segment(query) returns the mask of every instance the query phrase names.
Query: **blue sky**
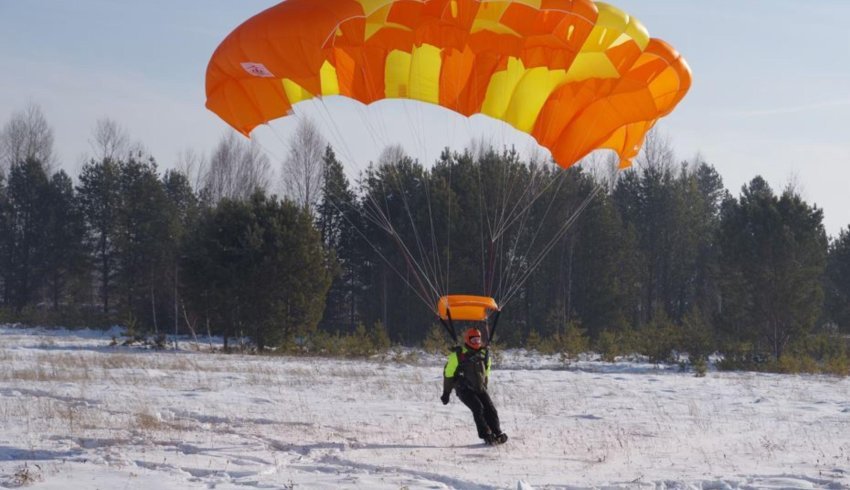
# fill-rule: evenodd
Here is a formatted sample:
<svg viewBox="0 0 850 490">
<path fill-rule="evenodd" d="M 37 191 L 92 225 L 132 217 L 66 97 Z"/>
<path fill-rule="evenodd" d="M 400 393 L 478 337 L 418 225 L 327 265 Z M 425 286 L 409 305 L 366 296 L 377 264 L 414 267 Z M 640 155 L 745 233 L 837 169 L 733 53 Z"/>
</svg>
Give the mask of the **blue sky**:
<svg viewBox="0 0 850 490">
<path fill-rule="evenodd" d="M 668 0 L 611 0 L 614 4 L 641 20 L 653 35 L 669 42 L 685 55 L 694 73 L 694 87 L 676 111 L 659 125 L 670 138 L 680 160 L 699 154 L 717 168 L 733 195 L 755 175 L 762 175 L 777 191 L 793 180 L 806 199 L 824 208 L 827 231 L 833 235 L 850 224 L 850 31 L 846 27 L 850 6 L 847 0 L 728 0 L 700 1 Z M 204 108 L 204 72 L 211 53 L 226 34 L 248 17 L 274 4 L 275 0 L 148 0 L 143 2 L 94 0 L 0 0 L 0 123 L 5 124 L 13 112 L 22 110 L 29 101 L 40 105 L 53 128 L 61 166 L 75 175 L 84 156 L 92 151 L 88 142 L 97 119 L 109 117 L 125 127 L 133 139 L 142 142 L 165 168 L 171 166 L 182 149 L 210 153 L 227 126 Z M 428 108 L 388 107 L 380 109 L 371 134 L 355 134 L 341 141 L 333 135 L 339 127 L 363 127 L 361 109 L 331 100 L 325 105 L 303 108 L 302 113 L 315 118 L 335 146 L 355 160 L 367 162 L 384 143 L 401 143 L 421 159 L 434 159 L 434 142 L 460 147 L 481 133 L 520 146 L 532 144 L 508 130 L 478 120 L 458 122 Z M 284 141 L 293 121 L 282 121 L 256 134 L 273 159 L 285 153 Z M 416 121 L 397 134 L 396 115 Z"/>
</svg>

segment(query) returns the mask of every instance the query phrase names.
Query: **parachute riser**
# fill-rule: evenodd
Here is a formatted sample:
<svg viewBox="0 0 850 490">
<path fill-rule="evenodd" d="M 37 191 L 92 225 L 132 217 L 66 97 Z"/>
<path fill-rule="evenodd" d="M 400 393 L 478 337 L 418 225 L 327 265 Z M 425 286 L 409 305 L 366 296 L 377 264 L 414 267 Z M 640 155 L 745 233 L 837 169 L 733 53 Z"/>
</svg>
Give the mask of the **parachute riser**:
<svg viewBox="0 0 850 490">
<path fill-rule="evenodd" d="M 497 310 L 494 315 L 492 325 L 488 328 L 488 332 L 487 345 L 490 344 L 495 334 L 496 328 L 497 327 L 501 311 L 502 310 Z"/>
<path fill-rule="evenodd" d="M 458 341 L 456 330 L 452 321 L 451 316 L 450 310 L 447 309 L 446 313 L 447 319 L 445 320 L 438 315 L 440 321 L 455 343 L 459 342 Z"/>
</svg>

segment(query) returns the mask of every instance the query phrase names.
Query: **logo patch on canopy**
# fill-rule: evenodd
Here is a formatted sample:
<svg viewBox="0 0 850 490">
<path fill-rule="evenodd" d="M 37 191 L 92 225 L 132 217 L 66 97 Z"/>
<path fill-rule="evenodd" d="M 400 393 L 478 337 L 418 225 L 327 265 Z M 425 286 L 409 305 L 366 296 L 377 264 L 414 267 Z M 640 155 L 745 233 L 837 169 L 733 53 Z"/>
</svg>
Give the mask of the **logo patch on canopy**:
<svg viewBox="0 0 850 490">
<path fill-rule="evenodd" d="M 274 76 L 264 65 L 260 63 L 248 62 L 242 62 L 241 65 L 246 72 L 252 75 L 257 77 L 270 78 L 274 78 Z"/>
</svg>

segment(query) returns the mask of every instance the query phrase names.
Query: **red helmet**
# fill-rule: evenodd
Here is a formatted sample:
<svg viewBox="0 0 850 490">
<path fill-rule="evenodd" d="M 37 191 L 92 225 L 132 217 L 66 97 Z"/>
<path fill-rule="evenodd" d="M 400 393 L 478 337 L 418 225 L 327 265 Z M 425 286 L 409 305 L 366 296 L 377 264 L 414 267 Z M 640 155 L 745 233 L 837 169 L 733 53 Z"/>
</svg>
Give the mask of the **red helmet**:
<svg viewBox="0 0 850 490">
<path fill-rule="evenodd" d="M 481 348 L 482 346 L 481 331 L 473 327 L 466 330 L 464 334 L 464 341 L 465 345 L 472 349 L 477 350 Z"/>
</svg>

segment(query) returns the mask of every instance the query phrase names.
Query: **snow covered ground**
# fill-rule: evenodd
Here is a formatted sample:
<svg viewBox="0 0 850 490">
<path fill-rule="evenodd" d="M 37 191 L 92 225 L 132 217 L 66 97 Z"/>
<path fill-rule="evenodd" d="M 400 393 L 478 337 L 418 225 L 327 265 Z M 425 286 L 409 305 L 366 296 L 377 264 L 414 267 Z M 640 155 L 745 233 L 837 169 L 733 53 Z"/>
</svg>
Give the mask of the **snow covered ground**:
<svg viewBox="0 0 850 490">
<path fill-rule="evenodd" d="M 93 331 L 54 331 L 0 327 L 0 487 L 26 486 L 41 489 L 262 489 L 365 488 L 371 489 L 610 488 L 850 488 L 850 380 L 836 377 L 710 372 L 704 379 L 673 369 L 632 362 L 609 364 L 587 360 L 566 368 L 555 358 L 535 358 L 522 351 L 500 352 L 491 382 L 492 394 L 510 441 L 499 448 L 479 444 L 468 410 L 454 397 L 447 407 L 440 403 L 442 358 L 400 351 L 395 359 L 349 360 L 209 354 L 190 350 L 155 352 L 137 348 L 109 347 L 111 335 Z"/>
</svg>

